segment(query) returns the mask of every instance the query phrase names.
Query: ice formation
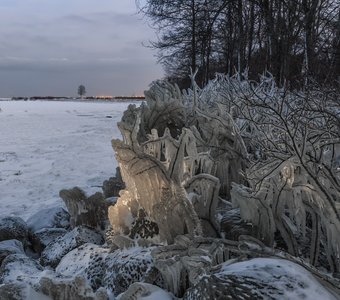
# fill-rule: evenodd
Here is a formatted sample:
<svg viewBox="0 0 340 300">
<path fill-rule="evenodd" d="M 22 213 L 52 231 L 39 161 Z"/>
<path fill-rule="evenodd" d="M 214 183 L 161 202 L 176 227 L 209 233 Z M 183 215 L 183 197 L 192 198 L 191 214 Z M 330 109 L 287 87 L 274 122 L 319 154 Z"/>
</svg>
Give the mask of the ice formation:
<svg viewBox="0 0 340 300">
<path fill-rule="evenodd" d="M 108 210 L 112 227 L 115 232 L 123 232 L 127 230 L 128 220 L 133 223 L 139 210 L 143 210 L 150 219 L 157 224 L 161 241 L 173 243 L 175 237 L 179 235 L 188 234 L 192 236 L 201 236 L 204 232 L 208 235 L 219 236 L 219 225 L 216 219 L 216 210 L 220 195 L 228 195 L 231 188 L 231 182 L 243 183 L 241 171 L 245 168 L 246 152 L 245 146 L 232 120 L 223 118 L 216 112 L 211 112 L 207 109 L 201 109 L 186 105 L 182 95 L 175 86 L 164 83 L 157 83 L 146 93 L 147 99 L 147 104 L 137 108 L 131 105 L 124 114 L 122 121 L 118 124 L 123 136 L 123 141 L 116 140 L 112 142 L 126 187 L 121 193 L 116 205 Z"/>
</svg>

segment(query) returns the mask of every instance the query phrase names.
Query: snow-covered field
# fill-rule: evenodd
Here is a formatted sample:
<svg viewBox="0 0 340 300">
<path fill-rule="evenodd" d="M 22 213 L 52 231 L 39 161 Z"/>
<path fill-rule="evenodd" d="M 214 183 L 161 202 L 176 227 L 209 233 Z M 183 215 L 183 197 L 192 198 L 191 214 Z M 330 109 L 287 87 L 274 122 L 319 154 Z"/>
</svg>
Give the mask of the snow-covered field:
<svg viewBox="0 0 340 300">
<path fill-rule="evenodd" d="M 59 196 L 59 191 L 64 188 L 81 187 L 89 194 L 100 190 L 102 182 L 115 174 L 116 163 L 111 145 L 111 139 L 121 137 L 116 124 L 129 103 L 95 103 L 44 101 L 0 101 L 0 217 L 7 215 L 15 215 L 26 219 L 31 215 L 41 209 L 63 204 Z"/>
</svg>

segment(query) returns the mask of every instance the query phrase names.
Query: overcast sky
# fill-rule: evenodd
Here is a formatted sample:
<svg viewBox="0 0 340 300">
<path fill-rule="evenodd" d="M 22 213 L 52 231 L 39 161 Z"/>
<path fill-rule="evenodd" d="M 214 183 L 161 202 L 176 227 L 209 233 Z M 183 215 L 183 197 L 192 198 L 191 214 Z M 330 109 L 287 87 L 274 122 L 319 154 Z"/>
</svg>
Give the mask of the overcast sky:
<svg viewBox="0 0 340 300">
<path fill-rule="evenodd" d="M 155 38 L 155 34 L 136 13 L 135 0 L 0 0 L 0 97 L 44 95 L 76 95 L 78 85 L 85 84 L 88 95 L 128 95 L 139 94 L 146 89 L 151 81 L 163 77 L 163 72 L 161 66 L 157 65 L 154 51 L 144 47 L 142 43 Z"/>
</svg>

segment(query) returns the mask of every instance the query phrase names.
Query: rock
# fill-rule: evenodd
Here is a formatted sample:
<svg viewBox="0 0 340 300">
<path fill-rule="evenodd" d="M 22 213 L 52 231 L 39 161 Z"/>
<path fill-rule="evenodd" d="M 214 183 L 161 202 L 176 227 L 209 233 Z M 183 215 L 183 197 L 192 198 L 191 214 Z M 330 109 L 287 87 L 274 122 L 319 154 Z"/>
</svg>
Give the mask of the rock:
<svg viewBox="0 0 340 300">
<path fill-rule="evenodd" d="M 8 240 L 12 240 L 15 239 L 20 241 L 23 243 L 24 247 L 28 245 L 29 245 L 28 239 L 29 235 L 29 230 L 27 225 L 21 218 L 17 217 L 6 217 L 1 219 L 0 220 L 0 241 Z"/>
<path fill-rule="evenodd" d="M 22 254 L 11 254 L 4 259 L 1 265 L 0 270 L 0 283 L 7 283 L 24 282 L 28 284 L 35 282 L 36 275 L 43 270 L 42 266 L 40 265 L 34 260 Z"/>
<path fill-rule="evenodd" d="M 231 299 L 235 300 L 254 299 L 302 299 L 306 300 L 323 299 L 338 299 L 333 295 L 312 276 L 307 270 L 300 266 L 287 260 L 268 258 L 256 258 L 251 260 L 230 264 L 226 263 L 222 264 L 210 275 L 203 276 L 197 285 L 187 290 L 182 300 L 207 299 Z"/>
<path fill-rule="evenodd" d="M 119 295 L 116 299 L 119 300 L 133 300 L 138 299 L 142 300 L 143 299 L 154 299 L 171 300 L 175 298 L 170 294 L 157 286 L 145 283 L 139 282 L 135 282 L 137 283 L 134 283 L 129 287 L 127 291 Z"/>
<path fill-rule="evenodd" d="M 94 292 L 87 280 L 82 276 L 71 273 L 77 269 L 77 264 L 83 262 L 84 256 L 80 256 L 75 262 L 75 255 L 71 256 L 72 261 L 68 260 L 71 269 L 66 268 L 66 261 L 64 261 L 64 266 L 59 266 L 66 275 L 54 272 L 50 270 L 46 270 L 34 260 L 26 256 L 18 254 L 11 254 L 3 262 L 0 269 L 0 299 L 17 300 L 21 300 L 25 299 L 30 300 L 52 300 L 105 300 L 109 299 L 105 289 L 101 288 Z M 99 248 L 93 248 L 93 263 L 88 265 L 89 270 L 85 271 L 89 274 L 95 274 L 96 266 L 98 269 L 98 261 L 95 256 L 95 254 Z"/>
<path fill-rule="evenodd" d="M 57 267 L 56 272 L 63 276 L 70 277 L 81 276 L 85 278 L 94 291 L 98 290 L 102 285 L 102 279 L 104 275 L 104 260 L 108 254 L 109 250 L 108 248 L 104 248 L 94 244 L 87 243 L 73 250 L 64 256 Z"/>
<path fill-rule="evenodd" d="M 8 240 L 0 242 L 0 266 L 2 262 L 2 261 L 8 256 L 12 254 L 25 254 L 24 251 L 23 246 L 21 242 L 17 240 Z"/>
<path fill-rule="evenodd" d="M 3 300 L 39 300 L 50 300 L 52 299 L 36 291 L 30 286 L 21 282 L 15 282 L 17 283 L 12 283 L 8 284 L 0 285 L 0 299 Z"/>
<path fill-rule="evenodd" d="M 34 233 L 31 239 L 32 245 L 32 246 L 36 251 L 37 252 L 41 253 L 46 246 L 50 243 L 63 236 L 68 232 L 66 229 L 62 228 L 46 228 L 38 231 Z"/>
<path fill-rule="evenodd" d="M 88 198 L 80 188 L 76 187 L 69 190 L 60 190 L 60 196 L 64 201 L 69 212 L 71 216 L 71 227 L 73 228 L 77 226 L 86 226 L 91 227 L 97 229 L 104 229 L 107 223 L 108 217 L 108 208 L 110 204 L 109 202 L 105 201 L 103 194 L 99 192 L 89 197 Z"/>
<path fill-rule="evenodd" d="M 70 226 L 70 215 L 66 210 L 61 207 L 52 207 L 54 208 L 49 208 L 41 210 L 32 216 L 27 220 L 27 224 L 30 230 L 34 232 L 47 228 L 61 228 L 68 229 Z"/>
<path fill-rule="evenodd" d="M 153 261 L 150 252 L 152 248 L 145 249 L 139 247 L 122 250 L 117 250 L 106 257 L 105 262 L 105 274 L 103 280 L 103 285 L 111 290 L 115 296 L 127 290 L 132 283 L 141 281 L 150 283 L 154 283 L 159 277 L 159 273 L 155 274 L 155 270 L 153 267 Z"/>
<path fill-rule="evenodd" d="M 9 283 L 11 284 L 6 284 L 0 285 L 0 299 L 3 300 L 18 300 L 27 299 L 27 287 L 25 284 L 21 283 Z"/>
<path fill-rule="evenodd" d="M 59 237 L 55 241 L 48 244 L 42 253 L 40 261 L 42 265 L 47 266 L 56 267 L 62 258 L 68 253 L 74 249 L 86 243 L 91 243 L 99 245 L 103 244 L 104 242 L 103 236 L 99 233 L 89 228 L 81 226 L 82 227 L 77 227 L 63 236 Z"/>
</svg>

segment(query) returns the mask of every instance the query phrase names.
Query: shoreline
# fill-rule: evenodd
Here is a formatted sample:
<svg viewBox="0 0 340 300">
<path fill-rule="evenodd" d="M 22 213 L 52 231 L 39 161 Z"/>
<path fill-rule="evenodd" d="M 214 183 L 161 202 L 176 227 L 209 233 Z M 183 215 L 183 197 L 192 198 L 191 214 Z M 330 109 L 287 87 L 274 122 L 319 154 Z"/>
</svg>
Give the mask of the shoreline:
<svg viewBox="0 0 340 300">
<path fill-rule="evenodd" d="M 145 99 L 141 99 L 129 98 L 123 99 L 119 98 L 115 99 L 69 99 L 65 98 L 61 99 L 18 99 L 4 98 L 0 98 L 0 102 L 17 102 L 21 101 L 30 102 L 35 102 L 39 101 L 48 102 L 67 102 L 88 103 L 118 103 L 137 102 L 141 102 L 145 101 Z"/>
</svg>

